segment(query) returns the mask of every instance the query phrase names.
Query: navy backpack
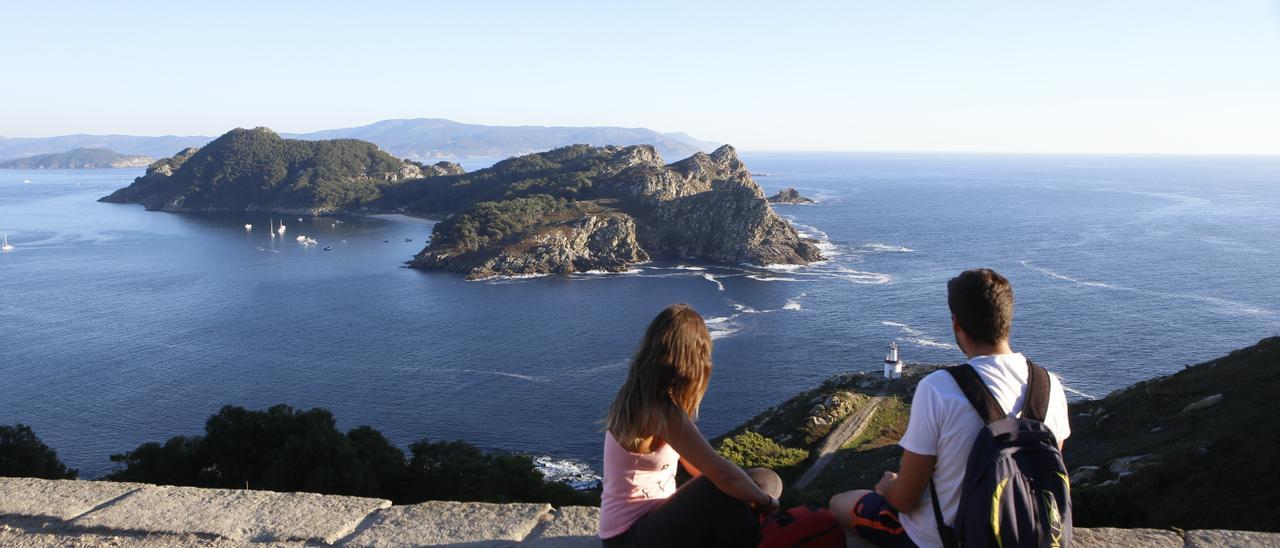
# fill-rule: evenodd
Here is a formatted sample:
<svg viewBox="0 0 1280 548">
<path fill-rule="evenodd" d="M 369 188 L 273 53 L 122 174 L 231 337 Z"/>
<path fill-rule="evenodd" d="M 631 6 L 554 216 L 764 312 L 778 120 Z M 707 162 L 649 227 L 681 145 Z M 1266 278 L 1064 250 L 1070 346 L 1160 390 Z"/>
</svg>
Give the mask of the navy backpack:
<svg viewBox="0 0 1280 548">
<path fill-rule="evenodd" d="M 1051 380 L 1046 370 L 1028 361 L 1029 371 L 1027 393 L 1021 417 L 1012 418 L 1002 409 L 974 369 L 968 364 L 947 368 L 985 425 L 979 432 L 971 450 L 962 487 L 960 505 L 954 527 L 945 526 L 934 485 L 930 484 L 934 513 L 944 546 L 988 546 L 1004 548 L 1023 547 L 1065 547 L 1070 545 L 1072 525 L 1069 479 L 1056 437 L 1044 423 L 1047 415 Z"/>
</svg>

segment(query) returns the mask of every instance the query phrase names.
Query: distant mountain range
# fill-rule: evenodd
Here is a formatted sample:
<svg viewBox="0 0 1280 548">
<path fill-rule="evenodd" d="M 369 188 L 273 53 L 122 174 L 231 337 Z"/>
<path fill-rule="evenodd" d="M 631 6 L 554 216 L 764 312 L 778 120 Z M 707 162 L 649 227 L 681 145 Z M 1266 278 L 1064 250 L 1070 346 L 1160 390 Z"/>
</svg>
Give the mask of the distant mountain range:
<svg viewBox="0 0 1280 548">
<path fill-rule="evenodd" d="M 573 144 L 604 145 L 651 145 L 665 158 L 683 158 L 700 151 L 709 151 L 719 147 L 718 143 L 699 140 L 683 133 L 661 133 L 643 128 L 599 127 L 491 126 L 459 123 L 444 119 L 421 118 L 386 120 L 364 126 L 295 134 L 283 133 L 282 137 L 309 140 L 352 138 L 372 142 L 392 155 L 420 161 L 465 158 L 500 158 L 552 149 Z M 199 147 L 215 139 L 209 136 L 146 136 L 78 134 L 43 138 L 0 138 L 0 160 L 63 152 L 79 148 L 98 148 L 158 158 L 171 156 L 188 147 Z"/>
<path fill-rule="evenodd" d="M 99 148 L 78 148 L 67 152 L 44 154 L 19 158 L 6 161 L 0 161 L 0 169 L 71 169 L 94 168 L 128 168 L 145 167 L 153 162 L 153 158 L 146 156 L 121 154 L 111 150 Z"/>
</svg>

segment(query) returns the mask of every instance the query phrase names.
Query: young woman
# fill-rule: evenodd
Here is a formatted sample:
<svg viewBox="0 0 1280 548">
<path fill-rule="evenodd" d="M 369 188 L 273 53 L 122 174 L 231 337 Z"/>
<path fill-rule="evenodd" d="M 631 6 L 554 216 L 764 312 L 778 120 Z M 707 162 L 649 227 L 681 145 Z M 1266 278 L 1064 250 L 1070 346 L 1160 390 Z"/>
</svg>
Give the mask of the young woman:
<svg viewBox="0 0 1280 548">
<path fill-rule="evenodd" d="M 712 341 L 701 316 L 688 305 L 676 304 L 662 311 L 650 324 L 630 365 L 627 380 L 619 391 L 605 420 L 604 471 L 599 534 L 606 548 L 642 546 L 755 546 L 759 539 L 759 513 L 777 509 L 782 486 L 777 474 L 765 469 L 744 470 L 720 457 L 693 424 L 711 374 Z M 695 478 L 676 489 L 675 479 L 678 462 Z"/>
</svg>

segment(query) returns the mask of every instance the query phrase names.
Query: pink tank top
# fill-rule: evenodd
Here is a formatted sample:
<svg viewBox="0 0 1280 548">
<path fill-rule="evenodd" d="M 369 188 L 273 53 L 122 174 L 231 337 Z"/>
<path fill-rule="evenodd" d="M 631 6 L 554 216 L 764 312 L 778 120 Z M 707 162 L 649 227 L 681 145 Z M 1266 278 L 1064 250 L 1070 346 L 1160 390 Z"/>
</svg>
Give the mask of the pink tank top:
<svg viewBox="0 0 1280 548">
<path fill-rule="evenodd" d="M 604 447 L 604 470 L 598 536 L 604 540 L 624 533 L 641 517 L 675 492 L 675 477 L 678 466 L 679 454 L 669 445 L 665 444 L 648 454 L 632 453 L 623 448 L 610 433 L 606 432 Z"/>
</svg>

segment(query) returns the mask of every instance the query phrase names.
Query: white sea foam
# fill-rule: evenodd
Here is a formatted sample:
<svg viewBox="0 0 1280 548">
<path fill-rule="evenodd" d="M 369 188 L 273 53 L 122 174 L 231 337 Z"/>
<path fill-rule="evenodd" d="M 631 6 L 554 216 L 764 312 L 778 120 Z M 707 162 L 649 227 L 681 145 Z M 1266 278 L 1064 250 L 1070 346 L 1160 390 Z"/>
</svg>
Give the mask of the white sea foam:
<svg viewBox="0 0 1280 548">
<path fill-rule="evenodd" d="M 1078 285 L 1118 291 L 1125 291 L 1167 299 L 1196 301 L 1210 305 L 1219 312 L 1231 315 L 1245 315 L 1249 316 L 1266 315 L 1275 315 L 1274 311 L 1251 304 L 1213 296 L 1184 293 L 1173 293 L 1141 289 L 1079 279 L 1052 271 L 1048 269 L 1030 264 L 1026 259 L 1020 263 L 1027 267 L 1040 272 L 1052 278 L 1070 282 Z"/>
<path fill-rule="evenodd" d="M 783 306 L 783 310 L 801 310 L 802 306 L 798 300 L 800 297 L 789 299 Z"/>
<path fill-rule="evenodd" d="M 598 269 L 585 271 L 578 273 L 579 275 L 598 276 L 617 276 L 641 274 L 644 270 L 633 268 L 620 272 L 601 270 Z"/>
<path fill-rule="evenodd" d="M 839 268 L 830 273 L 830 277 L 841 278 L 857 284 L 887 284 L 893 282 L 893 277 L 887 274 L 843 268 Z"/>
<path fill-rule="evenodd" d="M 551 481 L 565 483 L 578 490 L 592 489 L 598 487 L 601 480 L 600 476 L 586 463 L 571 459 L 555 459 L 549 456 L 538 456 L 533 458 L 534 467 L 543 475 L 544 479 Z"/>
<path fill-rule="evenodd" d="M 787 272 L 794 272 L 804 267 L 806 265 L 790 264 L 771 264 L 760 267 L 772 271 Z M 750 267 L 754 265 L 746 265 Z M 810 264 L 816 264 L 815 262 Z"/>
<path fill-rule="evenodd" d="M 714 317 L 705 320 L 710 335 L 713 340 L 721 339 L 732 335 L 739 331 L 740 327 L 735 320 L 738 315 L 737 314 L 727 317 Z"/>
<path fill-rule="evenodd" d="M 877 243 L 868 243 L 861 245 L 862 249 L 872 252 L 910 253 L 915 252 L 915 250 L 904 246 L 889 244 Z"/>
<path fill-rule="evenodd" d="M 1064 390 L 1069 393 L 1077 395 L 1090 400 L 1094 400 L 1098 399 L 1096 396 L 1088 394 L 1073 388 L 1069 386 L 1065 383 L 1061 383 Z"/>
<path fill-rule="evenodd" d="M 725 288 L 722 282 L 719 281 L 716 276 L 705 272 L 702 276 L 706 280 L 716 284 L 719 291 L 725 291 Z"/>
<path fill-rule="evenodd" d="M 623 369 L 629 365 L 629 360 L 621 360 L 576 371 L 575 373 L 579 375 L 588 375 L 616 369 Z"/>
<path fill-rule="evenodd" d="M 1128 289 L 1101 282 L 1087 281 L 1079 279 L 1055 272 L 1049 269 L 1032 265 L 1027 260 L 1023 260 L 1019 262 L 1024 266 L 1040 272 L 1050 277 L 1084 286 L 1115 289 Z"/>
<path fill-rule="evenodd" d="M 772 282 L 791 282 L 802 281 L 796 278 L 773 276 L 765 276 L 754 274 L 745 276 L 748 278 L 759 281 Z"/>
<path fill-rule="evenodd" d="M 532 382 L 547 382 L 546 379 L 528 375 L 500 371 L 482 370 L 467 369 L 445 368 L 443 369 L 435 369 L 432 371 L 443 372 L 447 372 L 471 374 L 500 376 L 510 378 Z"/>
<path fill-rule="evenodd" d="M 951 349 L 957 349 L 955 345 L 934 340 L 926 337 L 924 333 L 904 323 L 892 321 L 881 321 L 882 325 L 899 328 L 903 332 L 905 336 L 900 338 L 903 342 L 908 342 L 923 347 L 927 347 Z"/>
<path fill-rule="evenodd" d="M 704 271 L 707 269 L 699 266 L 683 265 L 677 265 L 672 268 L 680 270 L 697 271 Z"/>
</svg>

